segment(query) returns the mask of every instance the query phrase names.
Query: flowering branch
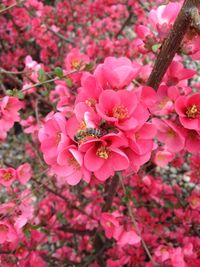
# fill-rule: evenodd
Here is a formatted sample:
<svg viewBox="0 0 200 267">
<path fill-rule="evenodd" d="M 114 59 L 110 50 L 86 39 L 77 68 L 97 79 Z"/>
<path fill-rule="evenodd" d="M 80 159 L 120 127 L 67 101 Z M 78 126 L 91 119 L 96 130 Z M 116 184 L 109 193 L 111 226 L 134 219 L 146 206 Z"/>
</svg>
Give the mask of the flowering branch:
<svg viewBox="0 0 200 267">
<path fill-rule="evenodd" d="M 147 85 L 152 87 L 155 89 L 157 89 L 162 80 L 163 77 L 174 57 L 176 53 L 180 46 L 181 42 L 189 27 L 193 22 L 193 26 L 200 27 L 200 22 L 198 14 L 198 8 L 200 4 L 200 0 L 185 0 L 183 5 L 175 22 L 172 28 L 163 44 L 160 52 L 157 58 L 153 69 L 149 78 L 147 82 Z"/>
</svg>

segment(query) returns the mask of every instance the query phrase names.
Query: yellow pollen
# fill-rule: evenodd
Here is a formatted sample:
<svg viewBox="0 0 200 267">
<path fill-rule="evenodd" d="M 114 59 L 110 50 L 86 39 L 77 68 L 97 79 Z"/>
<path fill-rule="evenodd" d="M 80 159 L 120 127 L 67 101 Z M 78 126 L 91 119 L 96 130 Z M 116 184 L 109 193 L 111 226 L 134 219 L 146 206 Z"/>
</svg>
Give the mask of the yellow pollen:
<svg viewBox="0 0 200 267">
<path fill-rule="evenodd" d="M 79 125 L 79 130 L 78 128 L 79 131 L 87 129 L 86 128 L 86 123 L 84 121 L 83 119 Z"/>
<path fill-rule="evenodd" d="M 58 144 L 61 140 L 61 133 L 59 131 L 56 135 L 56 144 Z"/>
<path fill-rule="evenodd" d="M 198 200 L 196 199 L 192 199 L 191 204 L 194 206 L 198 204 Z"/>
<path fill-rule="evenodd" d="M 88 99 L 84 102 L 90 107 L 95 107 L 96 103 L 96 100 L 92 98 L 90 99 Z"/>
<path fill-rule="evenodd" d="M 187 117 L 190 118 L 196 118 L 200 113 L 200 112 L 197 106 L 195 104 L 193 105 L 192 106 L 187 108 L 186 113 Z"/>
<path fill-rule="evenodd" d="M 8 172 L 3 174 L 3 179 L 6 181 L 8 181 L 12 179 L 12 177 L 11 173 Z"/>
<path fill-rule="evenodd" d="M 115 106 L 113 109 L 113 117 L 117 118 L 118 119 L 124 119 L 128 117 L 128 109 L 122 105 L 118 105 L 120 106 Z"/>
<path fill-rule="evenodd" d="M 167 134 L 168 137 L 171 138 L 175 138 L 176 136 L 175 130 L 174 132 L 172 129 L 168 129 Z"/>
<path fill-rule="evenodd" d="M 72 60 L 71 64 L 72 68 L 75 68 L 76 69 L 80 67 L 80 61 L 76 59 L 75 59 L 73 60 Z"/>
<path fill-rule="evenodd" d="M 72 158 L 68 159 L 68 163 L 70 167 L 71 165 L 75 170 L 79 170 L 80 169 L 80 165 L 79 164 L 74 157 L 70 157 Z"/>
<path fill-rule="evenodd" d="M 109 155 L 109 151 L 105 146 L 101 146 L 101 147 L 97 149 L 96 155 L 100 157 L 100 158 L 107 159 L 108 159 Z"/>
<path fill-rule="evenodd" d="M 157 159 L 163 161 L 161 160 L 165 160 L 166 156 L 162 154 L 159 154 L 157 157 Z"/>
<path fill-rule="evenodd" d="M 106 225 L 110 228 L 112 226 L 111 222 L 106 222 Z"/>
</svg>

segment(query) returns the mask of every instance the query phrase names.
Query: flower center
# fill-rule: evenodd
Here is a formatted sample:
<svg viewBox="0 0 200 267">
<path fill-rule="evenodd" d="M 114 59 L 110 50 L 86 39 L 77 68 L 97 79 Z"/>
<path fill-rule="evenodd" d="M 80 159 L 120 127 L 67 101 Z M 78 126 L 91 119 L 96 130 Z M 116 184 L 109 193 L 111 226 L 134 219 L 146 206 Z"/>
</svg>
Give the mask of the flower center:
<svg viewBox="0 0 200 267">
<path fill-rule="evenodd" d="M 167 134 L 168 137 L 171 138 L 175 138 L 176 136 L 175 130 L 174 132 L 172 129 L 168 129 Z"/>
<path fill-rule="evenodd" d="M 4 181 L 8 181 L 12 179 L 12 177 L 11 173 L 7 172 L 8 173 L 4 173 L 3 176 Z"/>
<path fill-rule="evenodd" d="M 101 147 L 97 149 L 96 155 L 100 157 L 100 158 L 107 159 L 108 159 L 109 155 L 109 151 L 105 146 L 101 146 Z"/>
<path fill-rule="evenodd" d="M 56 135 L 55 142 L 56 140 L 56 145 L 57 143 L 58 145 L 61 140 L 61 133 L 59 131 Z"/>
<path fill-rule="evenodd" d="M 9 229 L 8 226 L 4 225 L 5 224 L 0 224 L 0 232 L 3 233 L 7 233 Z"/>
<path fill-rule="evenodd" d="M 77 130 L 81 131 L 86 129 L 86 124 L 84 120 L 82 120 L 79 125 L 79 129 Z"/>
<path fill-rule="evenodd" d="M 194 197 L 191 201 L 192 206 L 196 206 L 198 204 L 198 200 L 195 198 Z"/>
<path fill-rule="evenodd" d="M 118 119 L 124 119 L 128 117 L 128 109 L 122 105 L 118 105 L 120 106 L 115 106 L 113 109 L 113 117 L 117 118 Z"/>
<path fill-rule="evenodd" d="M 84 102 L 90 107 L 95 107 L 96 103 L 96 100 L 92 98 L 90 99 L 88 99 Z"/>
<path fill-rule="evenodd" d="M 195 104 L 193 105 L 192 106 L 187 108 L 186 113 L 187 117 L 190 118 L 196 118 L 200 113 L 200 112 L 197 106 Z"/>
<path fill-rule="evenodd" d="M 73 60 L 72 60 L 71 64 L 72 68 L 75 68 L 76 69 L 80 67 L 80 61 L 76 59 L 75 59 Z"/>
</svg>

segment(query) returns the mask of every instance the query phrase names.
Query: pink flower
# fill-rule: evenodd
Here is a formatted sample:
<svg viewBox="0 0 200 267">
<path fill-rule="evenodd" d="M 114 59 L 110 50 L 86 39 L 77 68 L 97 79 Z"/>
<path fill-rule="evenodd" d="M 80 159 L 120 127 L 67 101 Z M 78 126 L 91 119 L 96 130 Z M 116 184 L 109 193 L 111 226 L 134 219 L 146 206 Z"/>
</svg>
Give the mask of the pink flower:
<svg viewBox="0 0 200 267">
<path fill-rule="evenodd" d="M 15 181 L 16 177 L 16 173 L 15 169 L 11 168 L 3 169 L 2 167 L 0 170 L 0 184 L 4 185 L 6 187 L 10 187 L 13 182 Z"/>
<path fill-rule="evenodd" d="M 181 4 L 179 3 L 170 3 L 167 5 L 162 5 L 160 6 L 156 9 L 152 9 L 149 13 L 149 20 L 155 29 L 159 31 L 160 35 L 165 36 L 170 29 L 176 18 L 178 14 L 181 7 Z"/>
<path fill-rule="evenodd" d="M 126 147 L 127 143 L 125 138 L 120 136 L 116 134 L 111 133 L 103 136 L 98 139 L 92 139 L 87 141 L 80 145 L 79 150 L 85 152 L 84 160 L 84 164 L 87 169 L 95 174 L 98 180 L 104 181 L 114 174 L 115 171 L 125 170 L 129 165 L 129 160 L 127 156 L 120 147 Z"/>
<path fill-rule="evenodd" d="M 100 222 L 103 227 L 104 228 L 106 237 L 110 239 L 111 238 L 113 237 L 116 230 L 119 226 L 119 222 L 118 221 L 113 214 L 107 213 L 105 212 L 101 214 L 101 217 Z"/>
<path fill-rule="evenodd" d="M 143 125 L 135 130 L 130 131 L 126 133 L 126 135 L 128 138 L 129 142 L 129 146 L 133 151 L 139 155 L 143 155 L 152 151 L 153 147 L 153 138 L 155 137 L 156 133 L 156 127 L 152 124 L 148 123 L 144 123 Z"/>
<path fill-rule="evenodd" d="M 165 85 L 161 85 L 158 89 L 156 93 L 156 103 L 152 106 L 150 108 L 151 113 L 152 113 L 155 115 L 166 115 L 171 113 L 174 109 L 174 101 L 179 97 L 180 93 L 177 87 L 173 86 L 168 87 Z"/>
<path fill-rule="evenodd" d="M 66 120 L 64 116 L 60 113 L 55 113 L 54 115 L 48 118 L 47 119 L 43 126 L 39 131 L 39 139 L 41 143 L 41 150 L 44 154 L 44 158 L 47 164 L 55 164 L 57 159 L 58 151 L 58 146 L 62 139 L 65 139 L 66 143 L 68 142 L 70 145 L 70 141 L 67 137 L 66 126 Z"/>
<path fill-rule="evenodd" d="M 75 146 L 71 145 L 59 151 L 57 159 L 57 164 L 52 166 L 52 171 L 57 174 L 59 178 L 58 179 L 62 184 L 61 179 L 64 183 L 64 181 L 71 185 L 75 185 L 79 183 L 82 177 L 85 181 L 89 182 L 90 180 L 90 172 L 89 172 L 84 168 L 83 163 L 83 156 L 81 152 L 79 152 Z"/>
<path fill-rule="evenodd" d="M 119 226 L 121 227 L 116 228 L 115 235 L 114 233 L 114 237 L 117 241 L 118 245 L 122 246 L 127 245 L 135 245 L 140 243 L 141 239 L 136 233 L 135 231 L 131 230 L 128 231 L 124 230 L 123 226 Z"/>
<path fill-rule="evenodd" d="M 170 257 L 170 249 L 168 247 L 161 245 L 160 246 L 156 248 L 155 253 L 154 253 L 156 257 L 158 257 L 161 261 L 162 262 L 163 262 L 169 259 Z"/>
<path fill-rule="evenodd" d="M 185 261 L 184 259 L 184 255 L 182 249 L 179 247 L 177 248 L 172 251 L 171 252 L 170 256 L 172 265 L 172 267 L 185 267 L 187 266 Z"/>
<path fill-rule="evenodd" d="M 96 105 L 96 108 L 99 115 L 105 120 L 113 123 L 118 127 L 121 129 L 126 130 L 134 129 L 137 125 L 137 119 L 133 117 L 133 114 L 136 109 L 138 103 L 137 98 L 134 92 L 130 92 L 123 90 L 116 91 L 110 90 L 106 90 L 101 93 L 101 94 L 99 98 L 99 104 Z M 142 113 L 140 116 L 142 117 Z"/>
<path fill-rule="evenodd" d="M 4 221 L 0 221 L 0 244 L 3 244 L 5 242 L 12 242 L 16 240 L 17 239 L 17 235 L 14 229 L 8 222 Z"/>
<path fill-rule="evenodd" d="M 191 208 L 191 209 L 200 211 L 200 194 L 197 194 L 193 193 L 188 199 L 189 204 Z"/>
<path fill-rule="evenodd" d="M 157 137 L 159 141 L 163 142 L 166 146 L 167 150 L 171 151 L 172 152 L 178 152 L 184 148 L 185 140 L 184 133 L 180 127 L 179 127 L 173 122 L 169 120 L 165 120 L 153 119 L 152 122 L 157 128 L 157 133 L 156 137 Z"/>
<path fill-rule="evenodd" d="M 200 132 L 198 132 L 194 130 L 188 130 L 187 132 L 185 144 L 185 149 L 191 153 L 195 154 L 198 153 L 199 153 L 200 141 Z"/>
<path fill-rule="evenodd" d="M 21 165 L 18 167 L 16 173 L 17 171 L 17 178 L 20 182 L 21 184 L 25 185 L 30 179 L 32 175 L 32 171 L 31 167 L 29 163 L 24 163 L 26 164 Z"/>
<path fill-rule="evenodd" d="M 0 103 L 0 111 L 2 115 L 13 122 L 15 121 L 19 121 L 19 116 L 18 112 L 23 106 L 22 102 L 20 101 L 15 97 L 14 97 L 7 96 L 3 97 Z"/>
<path fill-rule="evenodd" d="M 177 61 L 172 61 L 164 77 L 163 81 L 166 82 L 167 86 L 171 86 L 178 85 L 181 87 L 187 86 L 188 80 L 189 79 L 191 78 L 197 73 L 196 70 L 188 69 L 184 68 L 184 65 L 181 63 Z"/>
<path fill-rule="evenodd" d="M 128 58 L 124 57 L 117 58 L 113 57 L 107 57 L 104 62 L 103 64 L 98 65 L 94 73 L 98 80 L 104 89 L 108 89 L 110 87 L 114 89 L 121 89 L 130 84 L 133 79 L 135 78 L 139 71 L 140 67 L 134 67 L 132 63 Z"/>
<path fill-rule="evenodd" d="M 162 151 L 158 151 L 156 152 L 154 160 L 155 164 L 161 167 L 165 166 L 166 165 L 174 159 L 174 154 L 168 151 L 164 150 Z"/>
<path fill-rule="evenodd" d="M 70 71 L 79 69 L 80 68 L 84 66 L 85 64 L 90 62 L 89 57 L 87 55 L 81 54 L 79 50 L 77 48 L 73 48 L 68 54 L 65 59 L 65 63 L 66 69 Z"/>
<path fill-rule="evenodd" d="M 176 100 L 175 105 L 175 109 L 178 115 L 179 115 L 179 119 L 181 123 L 185 128 L 198 131 L 200 130 L 200 94 L 193 94 L 195 95 L 187 96 L 181 96 Z"/>
<path fill-rule="evenodd" d="M 78 94 L 76 98 L 75 104 L 79 103 L 80 102 L 84 102 L 90 107 L 96 108 L 95 107 L 95 106 L 98 101 L 99 96 L 102 91 L 102 89 L 97 82 L 96 78 L 92 75 L 87 73 L 88 74 L 83 75 L 82 79 L 81 80 L 82 88 L 81 86 L 78 90 Z"/>
</svg>

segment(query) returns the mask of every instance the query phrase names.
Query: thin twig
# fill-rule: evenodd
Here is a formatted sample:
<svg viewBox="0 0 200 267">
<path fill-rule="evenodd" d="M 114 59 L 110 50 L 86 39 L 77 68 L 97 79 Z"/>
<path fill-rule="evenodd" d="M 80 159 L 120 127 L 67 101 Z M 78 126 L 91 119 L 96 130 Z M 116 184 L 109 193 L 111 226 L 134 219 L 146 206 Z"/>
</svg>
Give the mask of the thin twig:
<svg viewBox="0 0 200 267">
<path fill-rule="evenodd" d="M 64 41 L 73 45 L 75 45 L 75 42 L 67 38 L 63 35 L 60 33 L 55 31 L 50 27 L 46 25 L 45 25 L 48 30 L 58 37 Z"/>
<path fill-rule="evenodd" d="M 33 88 L 39 86 L 49 83 L 59 80 L 61 80 L 61 78 L 57 77 L 41 82 L 39 82 L 23 89 L 21 91 L 23 92 Z M 64 78 L 79 71 L 80 70 L 76 70 L 72 71 L 64 75 L 66 76 L 62 77 Z"/>
<path fill-rule="evenodd" d="M 0 15 L 5 12 L 19 5 L 20 4 L 21 4 L 27 0 L 22 0 L 20 1 L 15 1 L 17 2 L 13 4 L 0 10 Z"/>
<path fill-rule="evenodd" d="M 142 244 L 144 249 L 148 256 L 153 266 L 159 266 L 158 263 L 156 263 L 152 257 L 152 256 L 143 238 L 140 230 L 137 223 L 135 218 L 134 215 L 133 211 L 130 204 L 129 199 L 127 203 L 127 205 L 126 203 L 128 209 L 128 213 L 134 225 L 135 229 L 137 233 L 141 239 Z M 127 192 L 124 184 L 123 177 L 122 178 L 121 173 L 118 173 L 119 179 L 122 186 L 123 191 L 125 196 L 127 196 Z"/>
</svg>

